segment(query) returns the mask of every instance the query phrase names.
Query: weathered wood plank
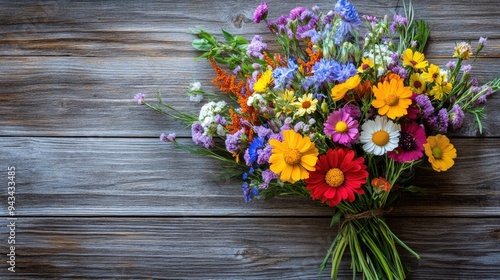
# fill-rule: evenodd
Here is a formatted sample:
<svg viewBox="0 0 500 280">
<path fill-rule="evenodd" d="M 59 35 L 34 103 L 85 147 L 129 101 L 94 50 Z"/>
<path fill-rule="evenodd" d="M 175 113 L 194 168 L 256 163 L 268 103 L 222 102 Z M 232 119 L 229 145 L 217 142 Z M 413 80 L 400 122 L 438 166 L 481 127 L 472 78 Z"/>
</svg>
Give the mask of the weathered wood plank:
<svg viewBox="0 0 500 280">
<path fill-rule="evenodd" d="M 193 1 L 182 3 L 175 1 L 150 1 L 140 4 L 133 1 L 120 1 L 120 4 L 98 1 L 90 1 L 74 3 L 67 0 L 55 1 L 24 1 L 20 2 L 4 1 L 0 2 L 0 55 L 19 55 L 118 56 L 161 56 L 176 55 L 189 56 L 191 36 L 189 30 L 196 27 L 202 27 L 212 32 L 219 33 L 221 28 L 250 38 L 257 33 L 265 35 L 265 39 L 271 39 L 264 24 L 256 25 L 251 22 L 253 10 L 261 1 L 246 1 L 242 6 L 240 1 Z M 430 23 L 432 30 L 431 42 L 428 52 L 431 57 L 448 56 L 447 50 L 454 46 L 455 40 L 476 40 L 481 36 L 490 38 L 491 46 L 483 55 L 499 57 L 500 45 L 497 32 L 500 28 L 499 14 L 496 0 L 481 1 L 481 5 L 473 5 L 467 0 L 456 0 L 449 2 L 444 10 L 441 3 L 429 0 L 414 2 L 417 18 L 423 18 Z M 361 15 L 367 14 L 379 16 L 390 15 L 402 10 L 402 1 L 377 1 L 359 0 L 353 2 Z M 334 3 L 327 1 L 318 1 L 314 3 L 307 1 L 273 1 L 270 6 L 269 18 L 274 19 L 297 6 L 311 7 L 315 3 L 325 12 L 333 8 Z"/>
<path fill-rule="evenodd" d="M 320 278 L 316 276 L 318 268 L 337 229 L 328 228 L 329 218 L 183 218 L 18 218 L 16 222 L 16 273 L 7 272 L 7 262 L 2 262 L 0 274 L 11 279 L 24 279 L 28 277 L 57 278 L 96 278 L 201 279 L 329 279 L 329 265 Z M 408 279 L 496 279 L 500 272 L 499 220 L 484 218 L 462 218 L 458 219 L 436 218 L 388 218 L 389 225 L 397 235 L 422 256 L 420 263 L 407 256 L 413 270 Z M 341 265 L 340 279 L 352 279 L 348 262 L 346 258 Z M 8 234 L 8 228 L 4 226 L 0 229 L 2 235 Z M 3 243 L 1 252 L 5 252 L 6 247 Z M 4 225 L 6 219 L 0 219 Z"/>
<path fill-rule="evenodd" d="M 326 207 L 319 207 L 309 199 L 279 198 L 268 201 L 254 201 L 245 205 L 238 180 L 219 179 L 224 170 L 216 168 L 217 161 L 193 155 L 151 138 L 51 138 L 1 137 L 0 142 L 3 151 L 2 163 L 16 167 L 17 181 L 17 210 L 19 215 L 55 216 L 80 215 L 196 216 L 219 215 L 254 216 L 330 216 L 332 211 Z M 459 156 L 454 167 L 445 173 L 419 171 L 415 183 L 426 190 L 427 196 L 407 196 L 404 202 L 390 215 L 423 216 L 499 216 L 500 174 L 498 170 L 500 151 L 497 147 L 498 138 L 453 138 Z M 0 193 L 0 200 L 7 200 L 6 193 Z M 7 210 L 1 207 L 0 214 L 5 215 Z M 189 139 L 181 141 L 190 144 Z"/>
<path fill-rule="evenodd" d="M 197 115 L 202 104 L 190 103 L 186 94 L 188 86 L 193 80 L 199 80 L 207 91 L 216 91 L 209 81 L 215 76 L 207 61 L 195 61 L 191 58 L 181 58 L 171 57 L 165 58 L 143 57 L 118 58 L 42 57 L 15 57 L 3 58 L 0 69 L 0 135 L 19 136 L 74 136 L 157 137 L 164 130 L 175 132 L 180 136 L 189 136 L 189 131 L 182 125 L 144 107 L 140 108 L 133 99 L 136 92 L 148 93 L 148 102 L 155 102 L 157 90 L 161 91 L 164 101 L 183 111 Z M 500 76 L 500 59 L 494 58 L 477 59 L 472 75 L 483 83 Z M 500 106 L 500 98 L 495 94 L 488 102 L 486 110 L 488 118 L 484 123 L 484 131 L 486 136 L 500 136 L 500 115 L 495 113 Z M 477 130 L 467 125 L 458 135 L 475 136 Z M 449 59 L 434 59 L 433 63 L 444 65 Z"/>
</svg>

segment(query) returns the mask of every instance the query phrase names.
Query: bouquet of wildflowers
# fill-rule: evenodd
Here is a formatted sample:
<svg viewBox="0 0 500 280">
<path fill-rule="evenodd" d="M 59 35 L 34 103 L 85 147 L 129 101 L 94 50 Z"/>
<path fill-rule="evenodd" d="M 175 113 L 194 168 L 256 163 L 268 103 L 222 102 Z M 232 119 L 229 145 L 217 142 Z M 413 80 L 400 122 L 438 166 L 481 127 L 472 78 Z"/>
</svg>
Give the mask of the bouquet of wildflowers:
<svg viewBox="0 0 500 280">
<path fill-rule="evenodd" d="M 415 19 L 411 3 L 392 19 L 359 14 L 354 6 L 346 0 L 339 0 L 329 12 L 323 14 L 318 7 L 306 8 L 298 7 L 275 20 L 267 20 L 268 4 L 263 2 L 256 8 L 253 19 L 255 23 L 265 22 L 276 39 L 279 50 L 273 53 L 260 35 L 249 40 L 222 30 L 223 40 L 203 30 L 195 31 L 194 49 L 204 52 L 198 57 L 208 59 L 215 72 L 213 82 L 223 94 L 206 93 L 199 82 L 192 83 L 189 90 L 190 99 L 199 103 L 204 97 L 210 100 L 202 106 L 198 117 L 186 114 L 163 102 L 159 95 L 157 105 L 146 102 L 143 94 L 135 95 L 138 102 L 190 125 L 195 145 L 181 145 L 173 135 L 162 134 L 161 139 L 202 155 L 211 156 L 230 164 L 228 170 L 241 177 L 244 198 L 247 202 L 258 196 L 269 198 L 276 195 L 289 194 L 320 201 L 334 209 L 331 226 L 338 225 L 339 230 L 320 267 L 321 272 L 331 258 L 331 277 L 336 278 L 340 262 L 345 251 L 349 249 L 354 276 L 359 272 L 367 279 L 404 279 L 408 270 L 401 260 L 398 247 L 406 249 L 418 259 L 418 255 L 396 236 L 386 224 L 383 214 L 391 210 L 401 192 L 416 190 L 410 183 L 414 167 L 429 165 L 437 172 L 445 171 L 453 166 L 457 151 L 446 135 L 448 131 L 460 129 L 466 116 L 474 117 L 481 133 L 485 99 L 500 88 L 499 78 L 480 86 L 470 74 L 475 58 L 488 41 L 481 37 L 474 50 L 470 43 L 458 43 L 450 53 L 451 61 L 444 66 L 428 63 L 423 52 L 429 35 L 428 25 L 424 21 Z M 367 32 L 361 36 L 358 31 L 364 23 Z"/>
</svg>

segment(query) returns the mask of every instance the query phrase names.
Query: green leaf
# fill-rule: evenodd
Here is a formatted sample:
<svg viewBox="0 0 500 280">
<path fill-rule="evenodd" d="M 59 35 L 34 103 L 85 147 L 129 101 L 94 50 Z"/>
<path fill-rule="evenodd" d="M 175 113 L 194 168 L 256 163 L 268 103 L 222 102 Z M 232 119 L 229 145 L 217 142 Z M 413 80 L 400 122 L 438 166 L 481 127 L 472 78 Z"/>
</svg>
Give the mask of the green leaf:
<svg viewBox="0 0 500 280">
<path fill-rule="evenodd" d="M 342 216 L 342 212 L 341 211 L 337 211 L 337 213 L 336 211 L 332 217 L 331 224 L 330 222 L 330 227 L 332 227 L 338 224 L 339 223 Z"/>
<path fill-rule="evenodd" d="M 234 39 L 235 44 L 238 45 L 248 45 L 248 42 L 244 37 L 240 36 L 235 36 Z"/>
<path fill-rule="evenodd" d="M 210 51 L 212 48 L 211 44 L 205 39 L 195 39 L 192 41 L 192 45 L 194 49 L 201 51 Z"/>
<path fill-rule="evenodd" d="M 223 29 L 222 30 L 223 36 L 226 41 L 230 43 L 233 42 L 234 37 L 235 38 L 232 34 L 228 32 Z"/>
</svg>

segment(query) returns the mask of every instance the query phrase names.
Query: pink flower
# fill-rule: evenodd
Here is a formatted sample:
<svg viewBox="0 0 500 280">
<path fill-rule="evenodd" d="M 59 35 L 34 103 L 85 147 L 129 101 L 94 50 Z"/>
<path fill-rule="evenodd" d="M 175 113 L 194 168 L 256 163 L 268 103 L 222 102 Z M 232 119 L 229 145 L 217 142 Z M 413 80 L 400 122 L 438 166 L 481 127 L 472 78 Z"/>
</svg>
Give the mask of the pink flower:
<svg viewBox="0 0 500 280">
<path fill-rule="evenodd" d="M 358 125 L 358 121 L 354 119 L 343 109 L 340 109 L 331 113 L 324 124 L 324 132 L 327 136 L 331 136 L 333 141 L 345 145 L 349 145 L 356 141 L 359 136 Z"/>
<path fill-rule="evenodd" d="M 424 145 L 426 142 L 426 136 L 424 128 L 415 122 L 411 121 L 409 122 L 405 122 L 401 124 L 401 129 L 398 147 L 395 150 L 388 152 L 388 157 L 398 162 L 407 162 L 419 159 L 423 157 Z"/>
</svg>

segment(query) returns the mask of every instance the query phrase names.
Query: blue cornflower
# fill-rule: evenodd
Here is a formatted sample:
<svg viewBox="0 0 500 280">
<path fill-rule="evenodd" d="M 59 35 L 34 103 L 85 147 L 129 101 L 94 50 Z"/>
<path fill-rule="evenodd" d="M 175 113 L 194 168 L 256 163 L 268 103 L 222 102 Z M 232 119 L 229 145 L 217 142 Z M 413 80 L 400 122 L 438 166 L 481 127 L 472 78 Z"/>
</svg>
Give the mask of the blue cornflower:
<svg viewBox="0 0 500 280">
<path fill-rule="evenodd" d="M 298 66 L 292 59 L 288 59 L 288 67 L 277 67 L 273 72 L 273 76 L 275 85 L 274 89 L 282 88 L 286 88 L 294 77 L 294 73 L 298 71 Z"/>
<path fill-rule="evenodd" d="M 257 161 L 259 153 L 258 152 L 259 148 L 260 150 L 264 144 L 265 140 L 265 138 L 263 137 L 256 137 L 249 146 L 248 148 L 249 160 L 250 165 L 256 161 Z"/>
</svg>

